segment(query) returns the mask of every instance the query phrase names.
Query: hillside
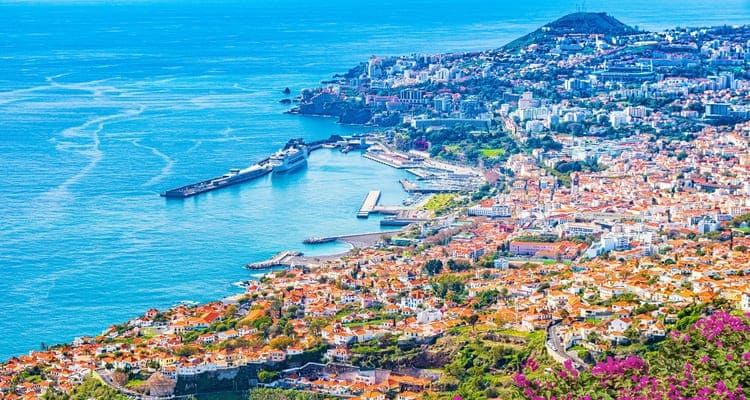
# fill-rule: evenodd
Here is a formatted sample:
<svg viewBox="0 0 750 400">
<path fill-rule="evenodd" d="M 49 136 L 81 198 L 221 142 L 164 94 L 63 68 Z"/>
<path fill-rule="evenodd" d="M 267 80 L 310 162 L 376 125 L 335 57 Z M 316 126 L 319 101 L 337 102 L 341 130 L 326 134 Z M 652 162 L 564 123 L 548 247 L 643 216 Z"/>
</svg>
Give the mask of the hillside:
<svg viewBox="0 0 750 400">
<path fill-rule="evenodd" d="M 608 36 L 636 34 L 637 30 L 621 22 L 615 18 L 603 12 L 596 13 L 592 12 L 578 12 L 566 15 L 530 33 L 515 40 L 503 47 L 503 50 L 510 51 L 516 51 L 533 43 L 540 44 L 554 40 L 558 36 L 564 34 L 602 34 Z"/>
<path fill-rule="evenodd" d="M 516 387 L 515 399 L 529 399 L 552 398 L 571 400 L 609 399 L 616 400 L 649 399 L 671 399 L 675 400 L 700 399 L 743 399 L 750 395 L 750 329 L 747 317 L 733 315 L 723 311 L 719 311 L 698 319 L 695 323 L 681 331 L 676 330 L 667 335 L 666 339 L 644 354 L 610 357 L 586 371 L 575 370 L 570 364 L 557 368 L 551 373 L 545 372 L 532 361 L 527 362 L 524 372 L 513 376 Z M 702 305 L 690 307 L 679 314 L 685 315 L 681 322 L 689 322 L 699 317 L 689 312 L 702 312 Z"/>
</svg>

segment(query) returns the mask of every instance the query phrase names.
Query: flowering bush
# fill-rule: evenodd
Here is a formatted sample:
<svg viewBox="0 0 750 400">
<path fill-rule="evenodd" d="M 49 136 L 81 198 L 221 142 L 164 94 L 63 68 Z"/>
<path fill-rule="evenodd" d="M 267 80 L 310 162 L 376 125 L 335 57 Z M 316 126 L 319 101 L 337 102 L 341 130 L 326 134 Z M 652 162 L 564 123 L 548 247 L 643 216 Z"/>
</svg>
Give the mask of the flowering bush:
<svg viewBox="0 0 750 400">
<path fill-rule="evenodd" d="M 559 367 L 552 373 L 538 374 L 539 380 L 528 379 L 527 374 L 533 374 L 532 367 L 537 365 L 532 361 L 527 361 L 524 373 L 514 375 L 516 397 L 537 400 L 547 399 L 562 400 L 582 399 L 580 400 L 605 399 L 630 400 L 662 399 L 675 400 L 705 400 L 714 399 L 743 400 L 750 395 L 750 326 L 747 318 L 737 317 L 725 312 L 717 312 L 701 319 L 683 332 L 675 331 L 670 334 L 657 352 L 647 353 L 643 358 L 633 355 L 623 358 L 608 357 L 606 361 L 598 363 L 589 370 L 580 372 L 569 362 Z"/>
</svg>

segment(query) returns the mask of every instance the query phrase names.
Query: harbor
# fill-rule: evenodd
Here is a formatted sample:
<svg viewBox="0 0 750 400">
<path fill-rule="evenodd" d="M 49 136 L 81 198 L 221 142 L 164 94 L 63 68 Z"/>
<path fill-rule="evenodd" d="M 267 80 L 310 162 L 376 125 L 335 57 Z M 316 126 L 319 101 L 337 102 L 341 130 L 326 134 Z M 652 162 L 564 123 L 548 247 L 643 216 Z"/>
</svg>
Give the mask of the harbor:
<svg viewBox="0 0 750 400">
<path fill-rule="evenodd" d="M 353 149 L 368 149 L 362 157 L 397 169 L 402 169 L 416 177 L 417 183 L 403 178 L 400 182 L 405 192 L 417 194 L 438 193 L 451 193 L 474 190 L 484 183 L 481 175 L 471 169 L 429 159 L 427 154 L 415 151 L 405 152 L 395 151 L 378 141 L 368 143 L 365 135 L 344 138 L 334 134 L 328 139 L 307 143 L 302 139 L 292 139 L 279 151 L 243 169 L 233 168 L 223 175 L 198 182 L 167 190 L 159 195 L 166 198 L 181 199 L 250 181 L 272 173 L 291 172 L 306 165 L 308 153 L 323 148 L 340 148 L 343 153 Z M 380 192 L 373 191 L 368 194 L 356 216 L 360 218 L 366 218 L 377 209 Z"/>
<path fill-rule="evenodd" d="M 477 171 L 467 167 L 455 165 L 429 158 L 429 154 L 414 150 L 406 152 L 393 150 L 383 143 L 375 141 L 362 157 L 398 169 L 402 169 L 416 177 L 416 182 L 405 179 L 400 180 L 403 189 L 411 194 L 452 193 L 474 190 L 486 182 L 483 176 Z"/>
</svg>

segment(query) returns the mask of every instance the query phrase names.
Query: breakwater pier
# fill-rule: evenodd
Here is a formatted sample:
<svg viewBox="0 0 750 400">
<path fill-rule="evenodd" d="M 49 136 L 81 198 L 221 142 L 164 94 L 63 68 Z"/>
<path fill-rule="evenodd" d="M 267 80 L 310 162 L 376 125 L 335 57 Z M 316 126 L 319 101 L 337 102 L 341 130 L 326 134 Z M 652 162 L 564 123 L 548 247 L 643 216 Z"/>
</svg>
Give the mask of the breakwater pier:
<svg viewBox="0 0 750 400">
<path fill-rule="evenodd" d="M 358 218 L 368 218 L 369 214 L 373 212 L 378 203 L 381 196 L 381 191 L 370 191 L 363 202 L 357 215 Z"/>
<path fill-rule="evenodd" d="M 302 253 L 293 251 L 282 251 L 271 258 L 265 261 L 247 264 L 244 268 L 251 269 L 266 269 L 275 267 L 286 266 L 290 265 L 289 261 L 296 257 L 302 256 Z"/>
<path fill-rule="evenodd" d="M 346 253 L 326 256 L 305 256 L 300 252 L 287 250 L 283 251 L 264 261 L 247 264 L 245 269 L 258 270 L 267 269 L 277 267 L 283 267 L 302 266 L 320 263 L 322 261 L 336 259 Z M 371 248 L 381 242 L 384 238 L 391 237 L 403 231 L 403 229 L 396 230 L 372 232 L 348 235 L 344 235 L 324 237 L 317 237 L 309 239 L 305 242 L 312 244 L 317 243 L 339 242 L 348 244 L 357 249 Z"/>
<path fill-rule="evenodd" d="M 262 177 L 270 173 L 274 170 L 272 163 L 271 157 L 267 157 L 244 169 L 234 168 L 224 175 L 172 189 L 167 190 L 159 195 L 163 197 L 170 198 L 182 199 L 215 190 L 235 185 Z M 308 153 L 321 148 L 328 144 L 336 142 L 337 136 L 332 136 L 328 139 L 306 143 L 302 138 L 289 140 L 284 148 L 285 150 L 292 147 L 304 150 Z"/>
</svg>

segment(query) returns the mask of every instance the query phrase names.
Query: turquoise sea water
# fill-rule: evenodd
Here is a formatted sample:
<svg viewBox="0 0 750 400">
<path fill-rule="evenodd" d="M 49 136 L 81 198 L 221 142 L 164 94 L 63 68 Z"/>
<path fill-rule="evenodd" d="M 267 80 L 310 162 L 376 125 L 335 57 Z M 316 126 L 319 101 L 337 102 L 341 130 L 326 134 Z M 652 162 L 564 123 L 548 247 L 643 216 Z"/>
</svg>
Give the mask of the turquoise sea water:
<svg viewBox="0 0 750 400">
<path fill-rule="evenodd" d="M 292 137 L 317 138 L 361 132 L 363 128 L 338 126 L 330 120 L 283 115 L 285 107 L 277 103 L 285 86 L 295 93 L 374 55 L 494 48 L 576 8 L 573 2 L 408 1 L 367 2 L 287 0 L 202 3 L 192 2 L 0 2 L 0 278 L 0 359 L 36 348 L 42 343 L 66 342 L 79 335 L 96 334 L 109 325 L 138 315 L 151 306 L 168 307 L 182 300 L 207 301 L 239 292 L 232 283 L 252 277 L 242 266 L 288 248 L 311 254 L 346 250 L 338 244 L 313 249 L 300 243 L 306 237 L 378 230 L 377 219 L 355 219 L 355 213 L 368 190 L 382 189 L 384 203 L 396 204 L 405 197 L 397 182 L 403 173 L 361 158 L 360 154 L 319 151 L 312 154 L 307 170 L 281 177 L 268 176 L 253 182 L 181 201 L 167 201 L 156 194 L 164 189 L 221 174 L 231 167 L 244 167 L 276 150 Z M 735 24 L 749 22 L 750 8 L 746 1 L 722 1 L 719 6 L 704 1 L 588 1 L 587 10 L 605 10 L 629 24 L 652 30 L 677 25 Z"/>
</svg>

